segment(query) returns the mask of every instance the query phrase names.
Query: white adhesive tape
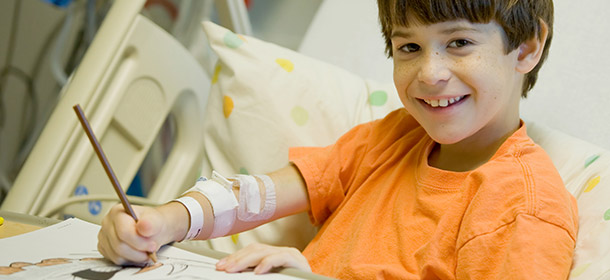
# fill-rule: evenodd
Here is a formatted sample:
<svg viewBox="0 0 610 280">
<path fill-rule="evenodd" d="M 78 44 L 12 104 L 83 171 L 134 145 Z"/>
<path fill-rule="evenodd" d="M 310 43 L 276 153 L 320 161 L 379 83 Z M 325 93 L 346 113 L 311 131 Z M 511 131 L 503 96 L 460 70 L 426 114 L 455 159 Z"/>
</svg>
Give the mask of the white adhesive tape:
<svg viewBox="0 0 610 280">
<path fill-rule="evenodd" d="M 228 234 L 232 228 L 236 217 L 236 209 L 239 204 L 232 190 L 233 183 L 214 171 L 213 170 L 212 180 L 208 180 L 202 177 L 196 182 L 195 186 L 186 192 L 195 191 L 202 193 L 209 201 L 212 207 L 214 218 L 214 227 L 209 238 L 214 238 L 224 236 Z"/>
</svg>

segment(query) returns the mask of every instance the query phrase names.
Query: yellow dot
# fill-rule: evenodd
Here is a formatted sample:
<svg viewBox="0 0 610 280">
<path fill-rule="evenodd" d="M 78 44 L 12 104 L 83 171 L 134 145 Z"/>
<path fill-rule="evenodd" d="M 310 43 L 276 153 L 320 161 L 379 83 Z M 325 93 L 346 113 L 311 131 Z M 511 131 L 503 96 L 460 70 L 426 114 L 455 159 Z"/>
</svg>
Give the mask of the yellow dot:
<svg viewBox="0 0 610 280">
<path fill-rule="evenodd" d="M 276 63 L 288 72 L 292 72 L 294 69 L 294 65 L 290 60 L 281 58 L 277 58 L 279 59 L 276 59 Z"/>
<path fill-rule="evenodd" d="M 587 186 L 585 190 L 584 191 L 585 193 L 589 192 L 594 188 L 600 183 L 601 177 L 599 176 L 596 177 L 591 179 L 587 182 Z"/>
<path fill-rule="evenodd" d="M 235 234 L 231 235 L 231 239 L 235 245 L 236 243 L 237 245 L 239 238 L 239 234 Z"/>
<path fill-rule="evenodd" d="M 3 217 L 0 217 L 0 224 L 1 226 L 4 222 L 4 221 Z"/>
<path fill-rule="evenodd" d="M 223 106 L 223 110 L 225 118 L 228 118 L 232 112 L 232 111 L 234 107 L 234 103 L 231 97 L 225 95 L 224 98 Z"/>
<path fill-rule="evenodd" d="M 579 276 L 585 272 L 591 264 L 592 263 L 590 263 L 586 264 L 580 265 L 572 269 L 570 276 L 570 278 L 578 277 Z"/>
<path fill-rule="evenodd" d="M 219 64 L 217 64 L 214 71 L 213 77 L 211 83 L 213 84 L 217 83 L 221 69 L 221 65 Z"/>
<path fill-rule="evenodd" d="M 307 110 L 300 106 L 295 106 L 291 111 L 291 116 L 293 120 L 296 124 L 300 126 L 304 126 L 307 122 L 309 117 L 308 114 Z"/>
</svg>

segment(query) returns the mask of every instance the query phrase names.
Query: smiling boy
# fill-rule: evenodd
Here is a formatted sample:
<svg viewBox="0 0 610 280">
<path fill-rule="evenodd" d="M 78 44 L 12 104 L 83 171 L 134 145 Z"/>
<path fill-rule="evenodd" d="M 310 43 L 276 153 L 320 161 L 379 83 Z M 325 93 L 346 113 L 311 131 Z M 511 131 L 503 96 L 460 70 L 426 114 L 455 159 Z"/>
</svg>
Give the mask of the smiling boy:
<svg viewBox="0 0 610 280">
<path fill-rule="evenodd" d="M 335 144 L 322 148 L 291 148 L 291 165 L 269 175 L 275 186 L 277 207 L 272 216 L 256 221 L 233 219 L 223 234 L 236 233 L 293 213 L 309 211 L 312 222 L 322 228 L 302 254 L 296 250 L 258 244 L 247 247 L 220 261 L 217 269 L 234 272 L 256 266 L 255 271 L 261 273 L 278 266 L 294 267 L 344 279 L 564 279 L 569 275 L 577 231 L 577 213 L 575 200 L 564 187 L 560 177 L 546 153 L 527 136 L 526 127 L 519 117 L 519 102 L 534 85 L 539 68 L 547 54 L 552 35 L 553 5 L 551 0 L 474 0 L 452 1 L 430 0 L 379 0 L 379 14 L 388 53 L 394 61 L 394 83 L 404 107 L 379 120 L 357 126 L 341 137 Z M 140 221 L 136 224 L 118 207 L 113 208 L 105 220 L 100 236 L 100 252 L 115 262 L 147 260 L 146 252 L 170 241 L 181 240 L 192 232 L 199 204 L 206 221 L 193 238 L 206 239 L 217 235 L 216 210 L 199 188 L 185 194 L 198 203 L 197 208 L 174 202 L 155 208 L 138 207 Z M 256 178 L 257 187 L 263 190 L 269 185 Z M 261 192 L 260 202 L 267 199 Z"/>
</svg>

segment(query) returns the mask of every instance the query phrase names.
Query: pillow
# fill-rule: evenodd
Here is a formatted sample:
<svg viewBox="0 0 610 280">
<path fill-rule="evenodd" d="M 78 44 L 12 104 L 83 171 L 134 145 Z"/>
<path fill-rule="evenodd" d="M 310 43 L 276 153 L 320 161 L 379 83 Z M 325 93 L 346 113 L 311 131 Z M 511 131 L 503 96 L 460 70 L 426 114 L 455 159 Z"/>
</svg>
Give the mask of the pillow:
<svg viewBox="0 0 610 280">
<path fill-rule="evenodd" d="M 218 57 L 212 81 L 204 124 L 204 142 L 206 153 L 202 174 L 208 176 L 214 168 L 222 174 L 259 174 L 271 172 L 287 165 L 289 146 L 324 146 L 332 143 L 356 124 L 383 117 L 389 112 L 401 106 L 393 85 L 366 80 L 336 66 L 310 58 L 288 49 L 247 36 L 238 35 L 225 28 L 210 22 L 203 22 L 203 28 L 212 49 Z M 254 241 L 303 248 L 312 239 L 315 229 L 303 230 L 309 223 L 307 214 L 292 218 L 286 218 L 232 238 L 219 238 L 210 242 L 213 249 L 230 252 Z"/>
<path fill-rule="evenodd" d="M 562 178 L 566 187 L 577 199 L 579 215 L 579 229 L 570 279 L 605 279 L 610 278 L 610 200 L 610 156 L 610 152 L 585 141 L 533 122 L 528 122 L 528 135 L 538 144 L 543 147 L 552 159 Z"/>
<path fill-rule="evenodd" d="M 392 84 L 381 84 L 365 80 L 338 67 L 310 58 L 288 49 L 250 37 L 238 35 L 211 22 L 204 22 L 203 26 L 211 47 L 219 59 L 214 72 L 205 122 L 205 142 L 210 165 L 222 172 L 261 173 L 270 172 L 285 166 L 288 158 L 288 148 L 292 146 L 322 146 L 330 144 L 356 124 L 383 117 L 391 110 L 400 106 Z"/>
</svg>

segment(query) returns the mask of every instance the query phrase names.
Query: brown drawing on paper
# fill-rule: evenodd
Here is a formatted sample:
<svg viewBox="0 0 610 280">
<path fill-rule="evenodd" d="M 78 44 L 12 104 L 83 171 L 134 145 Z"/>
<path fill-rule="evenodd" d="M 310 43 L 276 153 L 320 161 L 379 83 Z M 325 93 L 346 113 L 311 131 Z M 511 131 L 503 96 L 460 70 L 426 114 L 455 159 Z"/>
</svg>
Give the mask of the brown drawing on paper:
<svg viewBox="0 0 610 280">
<path fill-rule="evenodd" d="M 0 280 L 10 275 L 10 279 L 75 279 L 102 280 L 128 278 L 133 279 L 209 279 L 203 275 L 210 274 L 210 270 L 215 270 L 214 263 L 203 261 L 196 261 L 171 257 L 160 257 L 159 262 L 153 265 L 141 267 L 135 266 L 129 266 L 123 267 L 115 265 L 105 259 L 98 257 L 84 257 L 80 258 L 51 258 L 42 260 L 36 263 L 22 262 L 16 261 L 7 266 L 0 266 Z"/>
</svg>

